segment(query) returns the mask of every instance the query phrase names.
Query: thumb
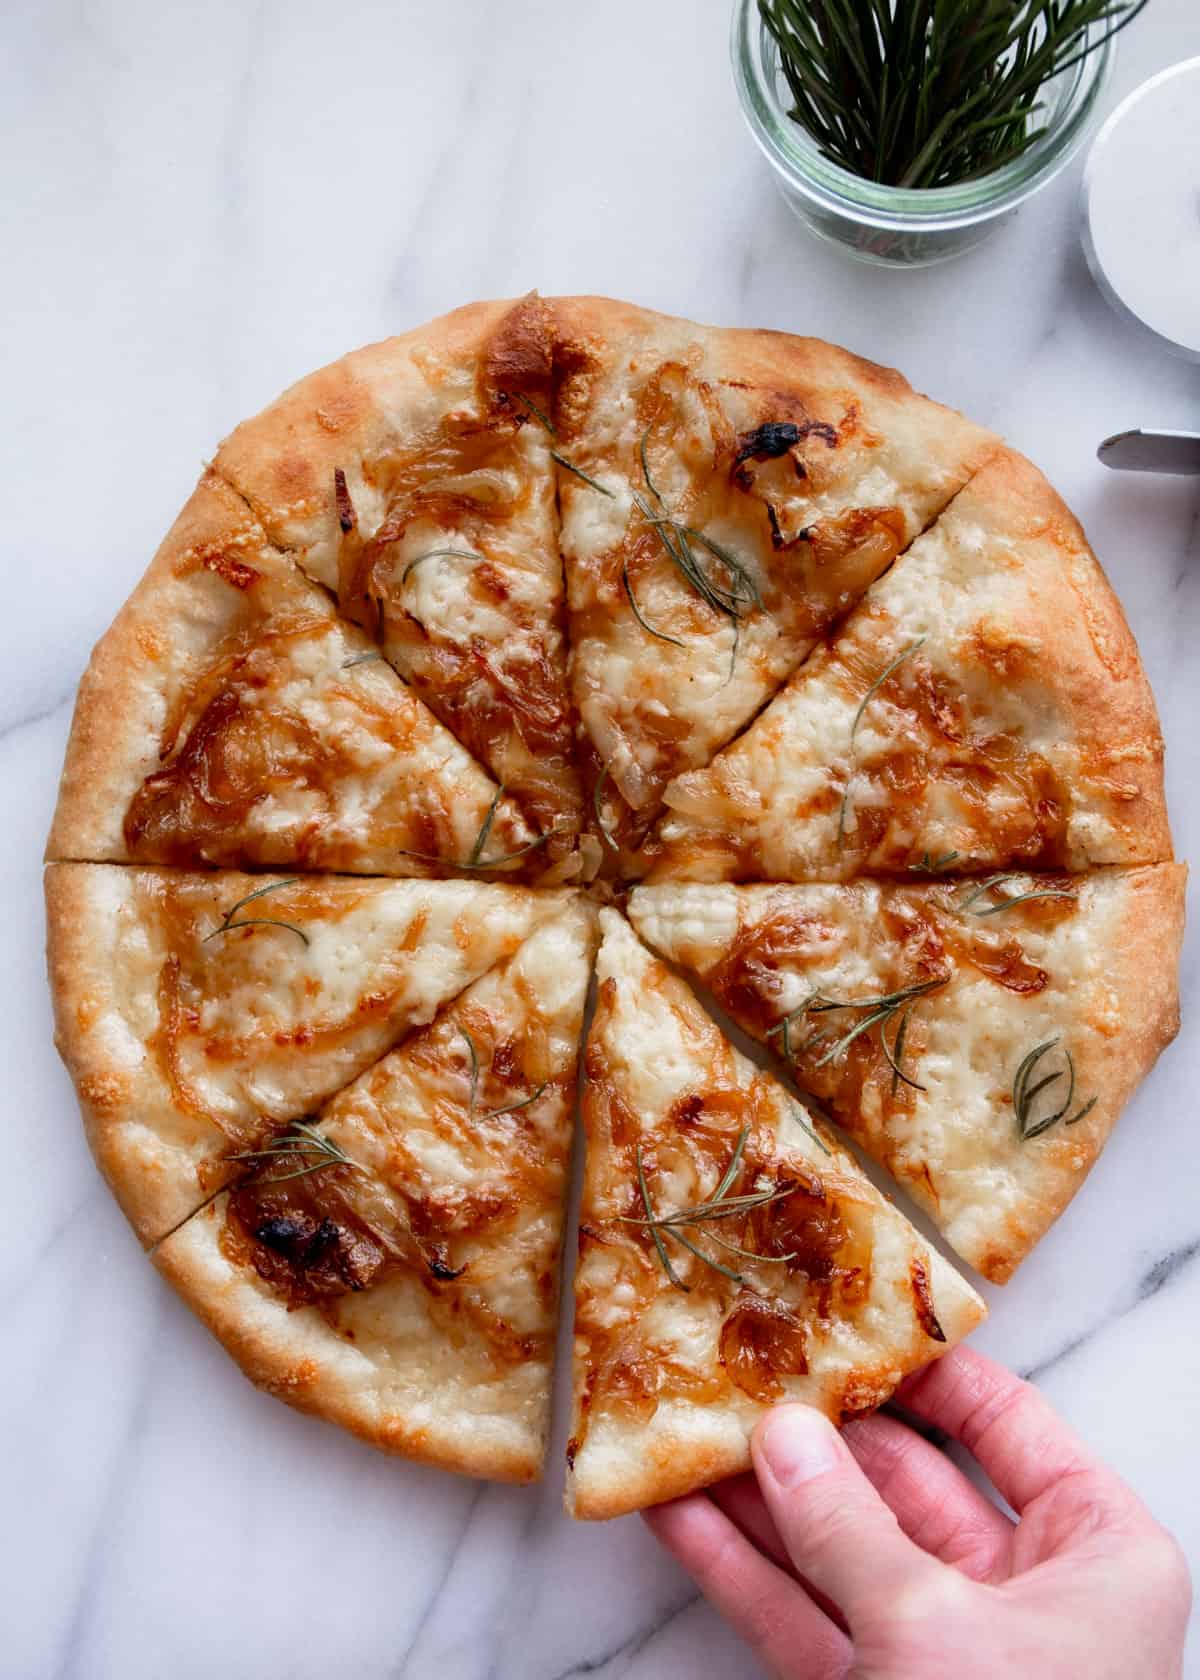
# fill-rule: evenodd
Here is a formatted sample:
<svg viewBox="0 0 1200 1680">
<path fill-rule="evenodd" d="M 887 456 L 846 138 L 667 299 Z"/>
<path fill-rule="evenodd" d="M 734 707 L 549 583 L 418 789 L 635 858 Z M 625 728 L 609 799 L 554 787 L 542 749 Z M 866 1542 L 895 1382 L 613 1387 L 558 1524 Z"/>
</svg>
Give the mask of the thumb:
<svg viewBox="0 0 1200 1680">
<path fill-rule="evenodd" d="M 864 1474 L 834 1427 L 821 1413 L 806 1405 L 792 1403 L 775 1406 L 759 1424 L 752 1440 L 753 1464 L 762 1495 L 797 1572 L 841 1609 L 854 1634 L 856 1621 L 872 1611 L 894 1613 L 897 1596 L 922 1601 L 942 1587 L 945 1567 L 918 1548 L 902 1533 L 894 1516 Z"/>
</svg>

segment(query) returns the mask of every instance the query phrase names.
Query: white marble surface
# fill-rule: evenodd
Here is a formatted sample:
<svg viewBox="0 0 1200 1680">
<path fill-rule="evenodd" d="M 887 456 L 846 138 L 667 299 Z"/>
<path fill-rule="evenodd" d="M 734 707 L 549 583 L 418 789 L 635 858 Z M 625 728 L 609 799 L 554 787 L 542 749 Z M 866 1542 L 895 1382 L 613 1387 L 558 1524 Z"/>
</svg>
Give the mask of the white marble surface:
<svg viewBox="0 0 1200 1680">
<path fill-rule="evenodd" d="M 472 298 L 527 289 L 605 291 L 699 318 L 815 332 L 902 367 L 916 383 L 1002 430 L 1045 468 L 1084 520 L 1138 633 L 1163 712 L 1176 840 L 1183 856 L 1200 851 L 1195 720 L 1200 699 L 1200 488 L 1195 481 L 1119 477 L 1095 464 L 1097 439 L 1123 426 L 1200 424 L 1200 372 L 1150 349 L 1108 312 L 1086 275 L 1075 228 L 1080 162 L 988 246 L 945 270 L 903 275 L 859 269 L 810 240 L 788 216 L 740 123 L 726 64 L 727 0 L 508 0 L 346 0 L 336 6 L 278 0 L 16 0 L 0 22 L 7 155 L 0 293 L 8 397 L 4 574 L 10 608 L 0 618 L 0 782 L 12 840 L 0 856 L 0 1052 L 8 1077 L 0 1203 L 0 1671 L 16 1680 L 435 1675 L 441 1680 L 757 1675 L 749 1656 L 633 1520 L 574 1528 L 558 1513 L 558 1471 L 541 1492 L 497 1491 L 389 1461 L 257 1395 L 147 1267 L 87 1158 L 69 1085 L 53 1054 L 43 973 L 39 864 L 75 682 L 88 650 L 128 591 L 219 435 L 298 375 L 343 351 Z M 1141 1092 L 1076 1205 L 994 1305 L 979 1344 L 1024 1370 L 1132 1480 L 1200 1564 L 1200 1162 L 1197 946 L 1184 961 L 1185 1034 Z M 1108 105 L 1151 71 L 1200 50 L 1196 0 L 1156 0 L 1124 43 Z"/>
</svg>

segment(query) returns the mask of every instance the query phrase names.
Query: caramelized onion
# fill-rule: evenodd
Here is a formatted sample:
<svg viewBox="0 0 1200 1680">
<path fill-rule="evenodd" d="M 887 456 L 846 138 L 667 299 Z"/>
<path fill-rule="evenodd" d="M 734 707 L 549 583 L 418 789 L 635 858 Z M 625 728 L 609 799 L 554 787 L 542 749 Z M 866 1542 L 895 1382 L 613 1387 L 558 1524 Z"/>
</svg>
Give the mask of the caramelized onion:
<svg viewBox="0 0 1200 1680">
<path fill-rule="evenodd" d="M 805 1326 L 791 1310 L 778 1301 L 765 1299 L 751 1291 L 742 1290 L 721 1327 L 719 1346 L 720 1360 L 732 1382 L 744 1393 L 759 1401 L 775 1400 L 784 1393 L 779 1377 L 807 1374 L 807 1334 Z"/>
</svg>

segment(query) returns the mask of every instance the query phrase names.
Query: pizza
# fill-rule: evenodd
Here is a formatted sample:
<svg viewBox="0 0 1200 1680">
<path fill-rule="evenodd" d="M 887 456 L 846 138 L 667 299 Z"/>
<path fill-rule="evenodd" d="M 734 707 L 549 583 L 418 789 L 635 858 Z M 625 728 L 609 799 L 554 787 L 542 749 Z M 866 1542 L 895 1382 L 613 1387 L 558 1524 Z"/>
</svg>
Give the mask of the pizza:
<svg viewBox="0 0 1200 1680">
<path fill-rule="evenodd" d="M 1162 789 L 1162 739 L 1132 635 L 1076 521 L 1032 466 L 1003 448 L 994 453 L 933 527 L 914 542 L 905 559 L 865 593 L 836 636 L 802 667 L 742 736 L 704 768 L 682 774 L 667 787 L 656 872 L 670 878 L 792 880 L 921 869 L 929 859 L 963 874 L 1015 866 L 1083 870 L 1093 866 L 1151 862 L 1171 855 Z"/>
<path fill-rule="evenodd" d="M 455 1471 L 525 1482 L 540 1472 L 548 1429 L 558 1276 L 580 1036 L 594 944 L 594 913 L 577 897 L 534 929 L 516 950 L 442 1008 L 434 1020 L 338 1091 L 309 1121 L 273 1138 L 228 1189 L 155 1248 L 155 1263 L 228 1345 L 256 1382 L 384 1447 Z"/>
<path fill-rule="evenodd" d="M 313 373 L 223 442 L 82 679 L 46 858 L 48 957 L 57 1035 L 99 1167 L 154 1264 L 259 1386 L 387 1451 L 475 1476 L 529 1482 L 545 1465 L 570 1157 L 584 1138 L 567 1502 L 579 1518 L 611 1517 L 745 1468 L 754 1420 L 785 1395 L 841 1420 L 883 1403 L 901 1378 L 970 1333 L 985 1311 L 970 1283 L 864 1175 L 843 1136 L 871 1157 L 965 1263 L 995 1283 L 1010 1277 L 1078 1190 L 1127 1102 L 1175 1031 L 1185 870 L 1173 860 L 1155 705 L 1122 611 L 1079 527 L 1037 471 L 987 431 L 914 392 L 900 376 L 811 338 L 696 326 L 609 299 L 529 297 L 470 306 Z"/>
<path fill-rule="evenodd" d="M 918 885 L 875 880 L 766 886 L 676 884 L 638 887 L 628 905 L 633 926 L 658 953 L 696 977 L 724 1011 L 777 1055 L 795 1083 L 898 1181 L 969 1264 L 993 1282 L 1004 1282 L 1078 1190 L 1145 1067 L 1178 1028 L 1175 983 L 1183 921 L 1185 870 L 1174 863 L 1077 875 L 1016 872 Z"/>
<path fill-rule="evenodd" d="M 568 1460 L 568 1508 L 584 1518 L 616 1515 L 748 1468 L 751 1429 L 765 1406 L 778 1399 L 805 1400 L 838 1421 L 876 1407 L 908 1372 L 944 1352 L 986 1316 L 980 1298 L 877 1191 L 842 1145 L 776 1080 L 737 1051 L 684 983 L 647 952 L 623 917 L 607 909 L 597 968 L 597 1005 L 586 1044 L 584 1112 L 587 1152 L 575 1289 L 576 1380 Z"/>
</svg>

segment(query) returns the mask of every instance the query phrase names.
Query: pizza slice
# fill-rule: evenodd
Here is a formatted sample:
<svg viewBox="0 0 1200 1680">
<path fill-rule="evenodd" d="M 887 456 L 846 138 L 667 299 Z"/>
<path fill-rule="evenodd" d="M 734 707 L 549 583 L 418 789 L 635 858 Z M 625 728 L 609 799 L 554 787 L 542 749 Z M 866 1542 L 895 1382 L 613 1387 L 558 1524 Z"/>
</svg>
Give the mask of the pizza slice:
<svg viewBox="0 0 1200 1680">
<path fill-rule="evenodd" d="M 57 1042 L 77 1087 L 93 1153 L 142 1242 L 149 1245 L 187 1215 L 234 1170 L 230 1162 L 346 1084 L 495 963 L 508 957 L 534 928 L 563 907 L 571 895 L 465 881 L 388 881 L 326 876 L 284 878 L 62 863 L 47 868 L 48 958 L 55 998 Z"/>
<path fill-rule="evenodd" d="M 332 1098 L 311 1122 L 275 1135 L 236 1183 L 155 1249 L 155 1262 L 256 1383 L 294 1405 L 334 1420 L 380 1448 L 475 1476 L 526 1482 L 540 1475 L 548 1430 L 558 1279 L 581 1025 L 594 945 L 594 915 L 576 899 L 533 931 L 510 959 L 476 982 L 430 1024 Z"/>
<path fill-rule="evenodd" d="M 562 633 L 563 583 L 557 540 L 551 440 L 541 420 L 550 401 L 552 334 L 544 302 L 532 295 L 515 303 L 474 304 L 414 332 L 356 352 L 304 380 L 224 442 L 214 464 L 252 503 L 270 535 L 331 591 L 427 704 L 521 805 L 556 858 L 571 850 L 582 819 Z"/>
<path fill-rule="evenodd" d="M 1184 917 L 1185 868 L 1170 864 L 1073 876 L 1016 874 L 915 885 L 870 881 L 782 886 L 658 885 L 635 890 L 628 911 L 635 927 L 658 952 L 698 977 L 722 1010 L 788 1062 L 796 1085 L 825 1104 L 839 1124 L 909 1192 L 964 1259 L 994 1282 L 1004 1282 L 1078 1191 L 1127 1101 L 1179 1027 L 1177 972 Z"/>
<path fill-rule="evenodd" d="M 765 1407 L 782 1398 L 806 1400 L 838 1422 L 882 1404 L 905 1374 L 947 1350 L 986 1315 L 977 1295 L 872 1186 L 854 1161 L 785 1089 L 736 1050 L 680 980 L 647 952 L 618 913 L 605 910 L 598 966 L 598 1003 L 586 1050 L 584 1110 L 587 1150 L 576 1285 L 575 1406 L 568 1455 L 568 1507 L 580 1518 L 610 1517 L 678 1495 L 749 1467 L 749 1435 Z"/>
<path fill-rule="evenodd" d="M 680 776 L 669 788 L 652 877 L 796 880 L 947 867 L 961 873 L 1015 867 L 1050 869 L 1160 861 L 1172 856 L 1162 781 L 1162 743 L 1154 702 L 1124 615 L 1077 523 L 1034 466 L 1002 450 L 981 471 L 746 731 L 707 767 Z"/>
<path fill-rule="evenodd" d="M 239 497 L 211 473 L 205 475 L 133 596 L 97 648 L 81 685 L 48 852 L 52 859 L 303 868 L 411 876 L 461 869 L 553 878 L 544 843 L 516 805 L 379 656 L 367 636 L 336 614 L 327 596 L 269 543 Z"/>
<path fill-rule="evenodd" d="M 901 376 L 818 341 L 765 332 L 707 328 L 604 299 L 554 299 L 558 390 L 554 419 L 570 622 L 572 691 L 592 751 L 601 825 L 614 845 L 638 836 L 672 776 L 706 762 L 757 712 L 829 628 L 952 498 L 997 440 L 964 419 L 916 394 Z"/>
</svg>

